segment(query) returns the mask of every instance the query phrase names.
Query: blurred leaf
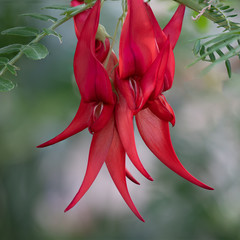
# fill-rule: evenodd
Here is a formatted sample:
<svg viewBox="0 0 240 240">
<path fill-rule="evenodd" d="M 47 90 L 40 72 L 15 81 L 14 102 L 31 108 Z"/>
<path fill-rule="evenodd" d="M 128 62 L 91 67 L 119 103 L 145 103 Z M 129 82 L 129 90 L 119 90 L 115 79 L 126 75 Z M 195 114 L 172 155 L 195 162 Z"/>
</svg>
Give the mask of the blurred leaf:
<svg viewBox="0 0 240 240">
<path fill-rule="evenodd" d="M 206 17 L 202 16 L 200 18 L 193 22 L 195 23 L 194 25 L 196 26 L 197 30 L 201 32 L 205 32 L 208 31 L 209 23 L 209 21 Z M 195 18 L 197 15 L 197 14 L 195 11 L 193 15 Z"/>
<path fill-rule="evenodd" d="M 3 31 L 2 32 L 3 35 L 14 35 L 21 36 L 25 37 L 36 36 L 39 34 L 39 30 L 35 28 L 29 27 L 15 27 L 13 28 L 7 29 Z"/>
<path fill-rule="evenodd" d="M 198 39 L 195 43 L 193 48 L 193 52 L 195 56 L 196 55 L 199 53 L 201 46 L 200 39 Z"/>
<path fill-rule="evenodd" d="M 15 86 L 12 82 L 12 81 L 5 79 L 1 77 L 0 78 L 0 92 L 6 92 L 12 90 Z"/>
<path fill-rule="evenodd" d="M 35 43 L 30 45 L 25 46 L 22 50 L 25 55 L 29 58 L 35 60 L 39 60 L 45 58 L 49 53 L 47 48 L 43 45 L 39 43 Z"/>
<path fill-rule="evenodd" d="M 0 57 L 0 65 L 4 65 L 8 63 L 9 61 L 9 59 L 5 57 Z"/>
<path fill-rule="evenodd" d="M 21 44 L 11 44 L 13 45 L 9 45 L 5 47 L 1 48 L 0 49 L 0 54 L 7 54 L 20 51 L 20 49 L 21 49 L 23 45 Z"/>
<path fill-rule="evenodd" d="M 226 60 L 225 62 L 225 66 L 226 66 L 229 78 L 231 78 L 232 74 L 231 69 L 231 65 L 229 60 Z"/>
<path fill-rule="evenodd" d="M 17 73 L 14 66 L 10 64 L 7 64 L 6 66 L 9 72 L 16 76 L 17 74 Z"/>
<path fill-rule="evenodd" d="M 69 7 L 69 5 L 51 5 L 53 6 L 48 6 L 41 9 L 47 9 L 62 10 L 67 10 Z"/>
<path fill-rule="evenodd" d="M 49 21 L 56 22 L 58 19 L 57 18 L 47 15 L 35 13 L 24 13 L 26 14 L 21 14 L 22 16 L 26 16 L 34 18 L 40 20 L 47 21 L 51 20 Z"/>
<path fill-rule="evenodd" d="M 50 29 L 44 28 L 43 30 L 47 35 L 51 35 L 56 36 L 59 40 L 61 44 L 62 42 L 62 36 L 58 33 L 55 31 Z"/>
</svg>

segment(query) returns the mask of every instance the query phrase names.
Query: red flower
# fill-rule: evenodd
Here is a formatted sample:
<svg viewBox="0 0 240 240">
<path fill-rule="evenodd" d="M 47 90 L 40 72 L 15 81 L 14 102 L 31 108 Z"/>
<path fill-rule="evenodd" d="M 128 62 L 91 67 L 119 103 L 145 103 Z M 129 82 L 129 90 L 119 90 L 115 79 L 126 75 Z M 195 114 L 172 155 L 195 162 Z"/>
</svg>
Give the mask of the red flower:
<svg viewBox="0 0 240 240">
<path fill-rule="evenodd" d="M 175 125 L 175 118 L 173 110 L 166 100 L 162 93 L 172 87 L 175 68 L 175 63 L 173 51 L 180 34 L 185 8 L 182 4 L 162 32 L 148 4 L 141 0 L 128 0 L 128 12 L 121 32 L 119 52 L 119 64 L 114 52 L 110 52 L 110 43 L 108 38 L 103 39 L 96 39 L 99 25 L 100 9 L 100 0 L 97 0 L 94 6 L 74 17 L 75 32 L 78 40 L 74 58 L 74 73 L 81 97 L 80 105 L 75 117 L 67 128 L 54 138 L 37 147 L 45 147 L 63 140 L 87 128 L 93 136 L 90 148 L 87 169 L 80 189 L 65 211 L 71 209 L 83 196 L 88 190 L 97 176 L 104 162 L 116 186 L 123 198 L 132 211 L 140 220 L 144 221 L 131 199 L 126 184 L 126 177 L 139 184 L 126 168 L 125 163 L 125 155 L 127 154 L 137 169 L 148 179 L 153 180 L 143 166 L 138 156 L 135 144 L 133 125 L 133 119 L 135 115 L 138 129 L 144 141 L 151 151 L 169 168 L 187 180 L 203 188 L 212 189 L 192 176 L 181 164 L 176 155 L 171 142 L 169 130 L 169 122 Z M 72 6 L 77 6 L 84 1 L 72 0 Z M 112 86 L 118 92 L 118 98 L 114 92 Z"/>
<path fill-rule="evenodd" d="M 118 131 L 125 150 L 129 157 L 138 169 L 146 176 L 145 171 L 142 166 L 138 157 L 135 144 L 133 126 L 133 117 L 135 114 L 138 129 L 144 141 L 151 151 L 168 167 L 179 175 L 191 182 L 206 189 L 213 189 L 192 176 L 182 165 L 176 155 L 171 142 L 168 122 L 175 123 L 175 117 L 172 109 L 162 94 L 163 91 L 169 89 L 172 84 L 174 73 L 174 56 L 172 50 L 174 48 L 180 34 L 185 7 L 181 4 L 176 13 L 162 32 L 148 4 L 143 2 L 143 0 L 128 0 L 128 13 L 122 29 L 119 50 L 119 76 L 116 80 L 116 85 L 118 89 L 120 101 L 117 105 L 116 112 L 116 119 Z"/>
<path fill-rule="evenodd" d="M 38 146 L 39 147 L 45 147 L 54 144 L 67 138 L 79 132 L 88 127 L 89 131 L 93 134 L 86 173 L 80 189 L 65 211 L 70 209 L 80 200 L 90 187 L 97 176 L 102 166 L 105 162 L 109 172 L 117 188 L 127 204 L 134 213 L 140 220 L 144 221 L 132 201 L 127 188 L 126 181 L 126 176 L 135 183 L 139 184 L 125 167 L 125 151 L 120 140 L 117 128 L 115 123 L 114 112 L 116 97 L 112 90 L 111 83 L 109 77 L 114 80 L 116 71 L 114 70 L 117 63 L 117 58 L 112 52 L 105 71 L 103 64 L 109 51 L 109 40 L 105 39 L 105 44 L 95 39 L 99 21 L 100 9 L 100 0 L 97 0 L 94 7 L 83 12 L 74 17 L 75 29 L 78 41 L 74 58 L 74 72 L 81 96 L 81 102 L 77 113 L 75 117 L 68 127 L 60 134 L 54 138 Z M 80 4 L 78 1 L 74 0 L 71 5 L 76 6 Z"/>
</svg>

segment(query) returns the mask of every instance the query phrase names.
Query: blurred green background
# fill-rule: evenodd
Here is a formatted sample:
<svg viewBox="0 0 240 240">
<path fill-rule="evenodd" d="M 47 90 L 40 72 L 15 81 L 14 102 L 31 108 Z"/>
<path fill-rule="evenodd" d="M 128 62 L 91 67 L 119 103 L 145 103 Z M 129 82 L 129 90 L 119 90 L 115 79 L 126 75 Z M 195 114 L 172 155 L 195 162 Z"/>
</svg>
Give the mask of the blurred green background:
<svg viewBox="0 0 240 240">
<path fill-rule="evenodd" d="M 64 37 L 61 45 L 56 37 L 48 37 L 42 41 L 48 48 L 50 53 L 48 57 L 41 61 L 30 61 L 24 57 L 16 64 L 21 68 L 14 82 L 18 85 L 12 92 L 0 94 L 0 240 L 7 240 L 54 240 L 101 239 L 176 240 L 180 239 L 199 240 L 240 240 L 240 99 L 239 62 L 237 58 L 232 60 L 233 76 L 229 81 L 224 65 L 220 64 L 207 74 L 202 76 L 201 71 L 207 64 L 200 63 L 190 68 L 185 67 L 195 59 L 192 53 L 193 42 L 188 41 L 200 36 L 211 34 L 216 31 L 216 26 L 203 19 L 193 23 L 191 17 L 193 13 L 188 9 L 184 22 L 183 31 L 175 50 L 176 62 L 176 73 L 173 88 L 165 94 L 176 115 L 176 126 L 171 131 L 173 145 L 183 165 L 196 177 L 216 189 L 212 191 L 203 190 L 182 179 L 168 169 L 153 156 L 136 133 L 137 148 L 141 159 L 155 181 L 150 183 L 129 166 L 135 176 L 141 183 L 140 187 L 128 182 L 130 195 L 147 223 L 142 223 L 133 215 L 121 198 L 104 166 L 90 190 L 78 204 L 69 213 L 62 213 L 78 190 L 85 172 L 91 135 L 86 131 L 46 149 L 36 149 L 36 146 L 60 133 L 71 121 L 78 107 L 80 97 L 74 82 L 72 65 L 76 42 L 72 19 L 57 29 Z M 68 4 L 69 1 L 54 0 L 50 1 L 36 0 L 9 1 L 0 0 L 0 31 L 11 27 L 28 25 L 41 28 L 46 27 L 50 24 L 20 16 L 19 14 L 30 12 L 58 15 L 57 11 L 41 10 L 42 7 L 54 4 Z M 108 1 L 104 5 L 100 21 L 112 35 L 116 22 L 121 13 L 120 1 Z M 166 24 L 176 7 L 173 1 L 152 1 L 152 5 L 162 28 Z M 0 36 L 0 48 L 11 43 L 30 41 L 30 39 Z M 230 2 L 239 10 L 240 4 L 238 0 Z"/>
</svg>

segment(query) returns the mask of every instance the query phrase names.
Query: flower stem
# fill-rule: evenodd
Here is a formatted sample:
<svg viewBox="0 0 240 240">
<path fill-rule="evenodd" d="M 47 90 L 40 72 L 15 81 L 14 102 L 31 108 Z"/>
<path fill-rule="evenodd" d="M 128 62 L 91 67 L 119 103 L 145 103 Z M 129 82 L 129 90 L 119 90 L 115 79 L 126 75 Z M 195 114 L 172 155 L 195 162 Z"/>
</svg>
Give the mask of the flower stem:
<svg viewBox="0 0 240 240">
<path fill-rule="evenodd" d="M 87 4 L 86 4 L 80 8 L 68 14 L 66 14 L 66 16 L 61 19 L 57 21 L 51 26 L 47 29 L 51 31 L 56 29 L 56 28 L 72 18 L 73 17 L 79 13 L 80 13 L 86 10 L 91 7 L 95 4 L 95 1 Z M 30 45 L 38 42 L 46 36 L 47 36 L 47 32 L 45 31 L 43 31 L 37 35 L 33 40 L 26 45 L 26 46 L 30 46 Z M 8 63 L 8 64 L 13 65 L 23 56 L 23 51 L 21 48 L 20 50 Z M 7 70 L 7 63 L 0 72 L 0 78 Z"/>
<path fill-rule="evenodd" d="M 122 17 L 121 16 L 118 20 L 114 33 L 111 46 L 108 53 L 107 57 L 104 63 L 104 67 L 106 68 L 108 64 L 110 56 L 111 56 L 112 51 L 115 44 L 116 39 L 119 26 L 119 25 L 122 20 L 121 21 Z"/>
</svg>

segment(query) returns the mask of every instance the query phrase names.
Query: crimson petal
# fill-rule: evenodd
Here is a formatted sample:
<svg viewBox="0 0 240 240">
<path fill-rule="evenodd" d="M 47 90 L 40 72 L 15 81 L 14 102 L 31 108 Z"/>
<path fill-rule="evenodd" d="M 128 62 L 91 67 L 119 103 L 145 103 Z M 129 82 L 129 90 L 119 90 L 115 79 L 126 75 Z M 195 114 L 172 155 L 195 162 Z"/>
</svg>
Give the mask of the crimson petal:
<svg viewBox="0 0 240 240">
<path fill-rule="evenodd" d="M 148 108 L 159 118 L 165 121 L 171 122 L 171 123 L 174 127 L 175 123 L 175 115 L 173 110 L 169 104 L 164 96 L 165 95 L 159 95 L 154 101 L 148 102 Z"/>
<path fill-rule="evenodd" d="M 94 133 L 91 144 L 88 162 L 86 173 L 81 186 L 78 192 L 72 201 L 65 210 L 65 212 L 71 209 L 83 196 L 88 190 L 91 186 L 98 174 L 103 164 L 106 159 L 112 142 L 113 136 L 113 128 L 114 124 L 113 117 L 112 118 L 104 128 L 100 131 L 96 133 Z"/>
<path fill-rule="evenodd" d="M 145 5 L 149 18 L 152 24 L 154 30 L 157 43 L 158 47 L 159 47 L 160 51 L 164 48 L 164 45 L 167 40 L 168 37 L 170 38 L 170 42 L 174 37 L 171 35 L 172 36 L 166 36 L 166 35 L 160 27 L 150 7 L 146 2 Z M 173 82 L 175 70 L 175 62 L 174 55 L 172 49 L 171 49 L 169 53 L 168 66 L 167 64 L 166 72 L 164 78 L 164 82 L 163 91 L 165 91 L 171 88 Z M 171 45 L 173 49 L 172 43 L 173 44 L 171 41 Z M 180 31 L 178 34 L 178 38 L 180 33 Z M 166 31 L 168 34 L 167 27 Z M 174 34 L 174 30 L 173 28 L 173 32 Z M 172 25 L 168 26 L 169 27 Z"/>
<path fill-rule="evenodd" d="M 74 24 L 75 32 L 78 39 L 80 36 L 80 34 L 83 29 L 84 25 L 81 23 L 85 22 L 86 18 L 88 17 L 91 12 L 91 9 L 87 9 L 86 11 L 82 12 L 81 13 L 76 15 L 73 17 L 74 21 Z M 74 1 L 71 1 L 71 6 L 74 7 L 75 7 L 84 3 L 85 2 L 80 2 L 76 0 L 72 0 Z"/>
<path fill-rule="evenodd" d="M 118 128 L 119 135 L 125 150 L 130 159 L 136 168 L 148 179 L 152 181 L 153 180 L 149 174 L 147 172 L 143 166 L 139 158 L 137 153 L 134 135 L 133 122 L 133 114 L 131 110 L 129 108 L 124 98 L 120 95 L 120 102 L 117 104 L 116 109 L 116 115 L 115 113 L 116 118 L 117 130 Z"/>
<path fill-rule="evenodd" d="M 144 74 L 156 57 L 158 50 L 152 25 L 148 17 L 148 13 L 145 7 L 145 4 L 143 0 L 128 0 L 128 12 L 125 20 L 123 26 L 120 38 L 119 51 L 119 70 L 120 78 L 123 79 L 131 76 L 136 75 L 140 76 Z"/>
<path fill-rule="evenodd" d="M 127 168 L 126 170 L 125 168 L 126 173 L 126 177 L 134 183 L 138 185 L 140 185 L 140 184 L 132 175 Z"/>
<path fill-rule="evenodd" d="M 127 188 L 126 179 L 125 158 L 125 152 L 118 134 L 117 130 L 114 128 L 113 140 L 111 146 L 109 150 L 108 156 L 106 160 L 106 165 L 111 176 L 118 190 L 129 207 L 133 212 L 140 220 L 144 222 L 144 220 L 136 208 L 130 196 Z"/>
<path fill-rule="evenodd" d="M 90 9 L 90 13 L 86 19 L 82 23 L 81 33 L 79 30 L 79 36 L 77 45 L 74 57 L 74 72 L 75 76 L 82 98 L 87 102 L 95 101 L 97 102 L 102 101 L 105 103 L 114 104 L 114 97 L 113 97 L 111 84 L 107 73 L 103 66 L 97 59 L 95 55 L 95 37 L 99 21 L 100 9 L 100 1 L 98 0 L 92 9 Z"/>
<path fill-rule="evenodd" d="M 155 34 L 155 39 L 156 37 L 157 44 L 159 47 L 159 49 L 162 49 L 162 47 L 165 43 L 165 42 L 167 39 L 167 37 L 159 25 L 158 22 L 155 17 L 153 13 L 151 8 L 148 3 L 145 3 L 145 7 L 148 14 L 148 17 L 151 23 Z"/>
<path fill-rule="evenodd" d="M 147 108 L 138 113 L 136 116 L 136 120 L 139 131 L 144 141 L 149 148 L 159 159 L 163 163 L 169 168 L 176 173 L 187 180 L 201 187 L 210 190 L 214 189 L 201 182 L 190 174 L 182 165 L 177 157 L 172 145 L 170 137 L 169 126 L 168 122 L 160 119 L 156 116 Z"/>
<path fill-rule="evenodd" d="M 82 100 L 81 102 L 78 111 L 74 118 L 68 127 L 61 133 L 54 138 L 36 147 L 41 148 L 51 145 L 52 145 L 65 139 L 85 129 L 88 125 L 91 119 L 92 114 L 94 106 L 94 104 L 92 103 L 84 103 Z"/>
<path fill-rule="evenodd" d="M 163 49 L 150 67 L 147 71 L 145 75 L 143 77 L 141 81 L 141 86 L 143 94 L 143 97 L 142 106 L 144 106 L 148 99 L 151 94 L 151 98 L 155 99 L 161 92 L 163 87 L 164 81 L 163 83 L 164 77 L 164 76 L 168 62 L 170 50 L 170 45 L 168 40 L 167 40 L 164 45 Z"/>
<path fill-rule="evenodd" d="M 167 37 L 169 37 L 173 50 L 177 42 L 181 32 L 182 26 L 185 10 L 185 5 L 179 5 L 179 6 L 175 13 L 169 22 L 165 27 L 163 30 Z"/>
<path fill-rule="evenodd" d="M 103 104 L 102 108 L 104 108 L 101 111 L 100 116 L 93 122 L 89 128 L 90 132 L 96 132 L 102 129 L 107 123 L 111 117 L 113 113 L 114 107 L 114 105 L 111 105 Z"/>
<path fill-rule="evenodd" d="M 95 54 L 97 59 L 102 63 L 104 62 L 108 54 L 110 47 L 110 42 L 108 38 L 107 39 L 106 37 L 105 42 L 103 42 L 97 39 L 95 41 Z"/>
<path fill-rule="evenodd" d="M 173 83 L 175 71 L 175 59 L 174 54 L 171 48 L 169 55 L 168 62 L 168 63 L 164 77 L 164 84 L 163 91 L 166 91 L 171 88 Z"/>
</svg>

